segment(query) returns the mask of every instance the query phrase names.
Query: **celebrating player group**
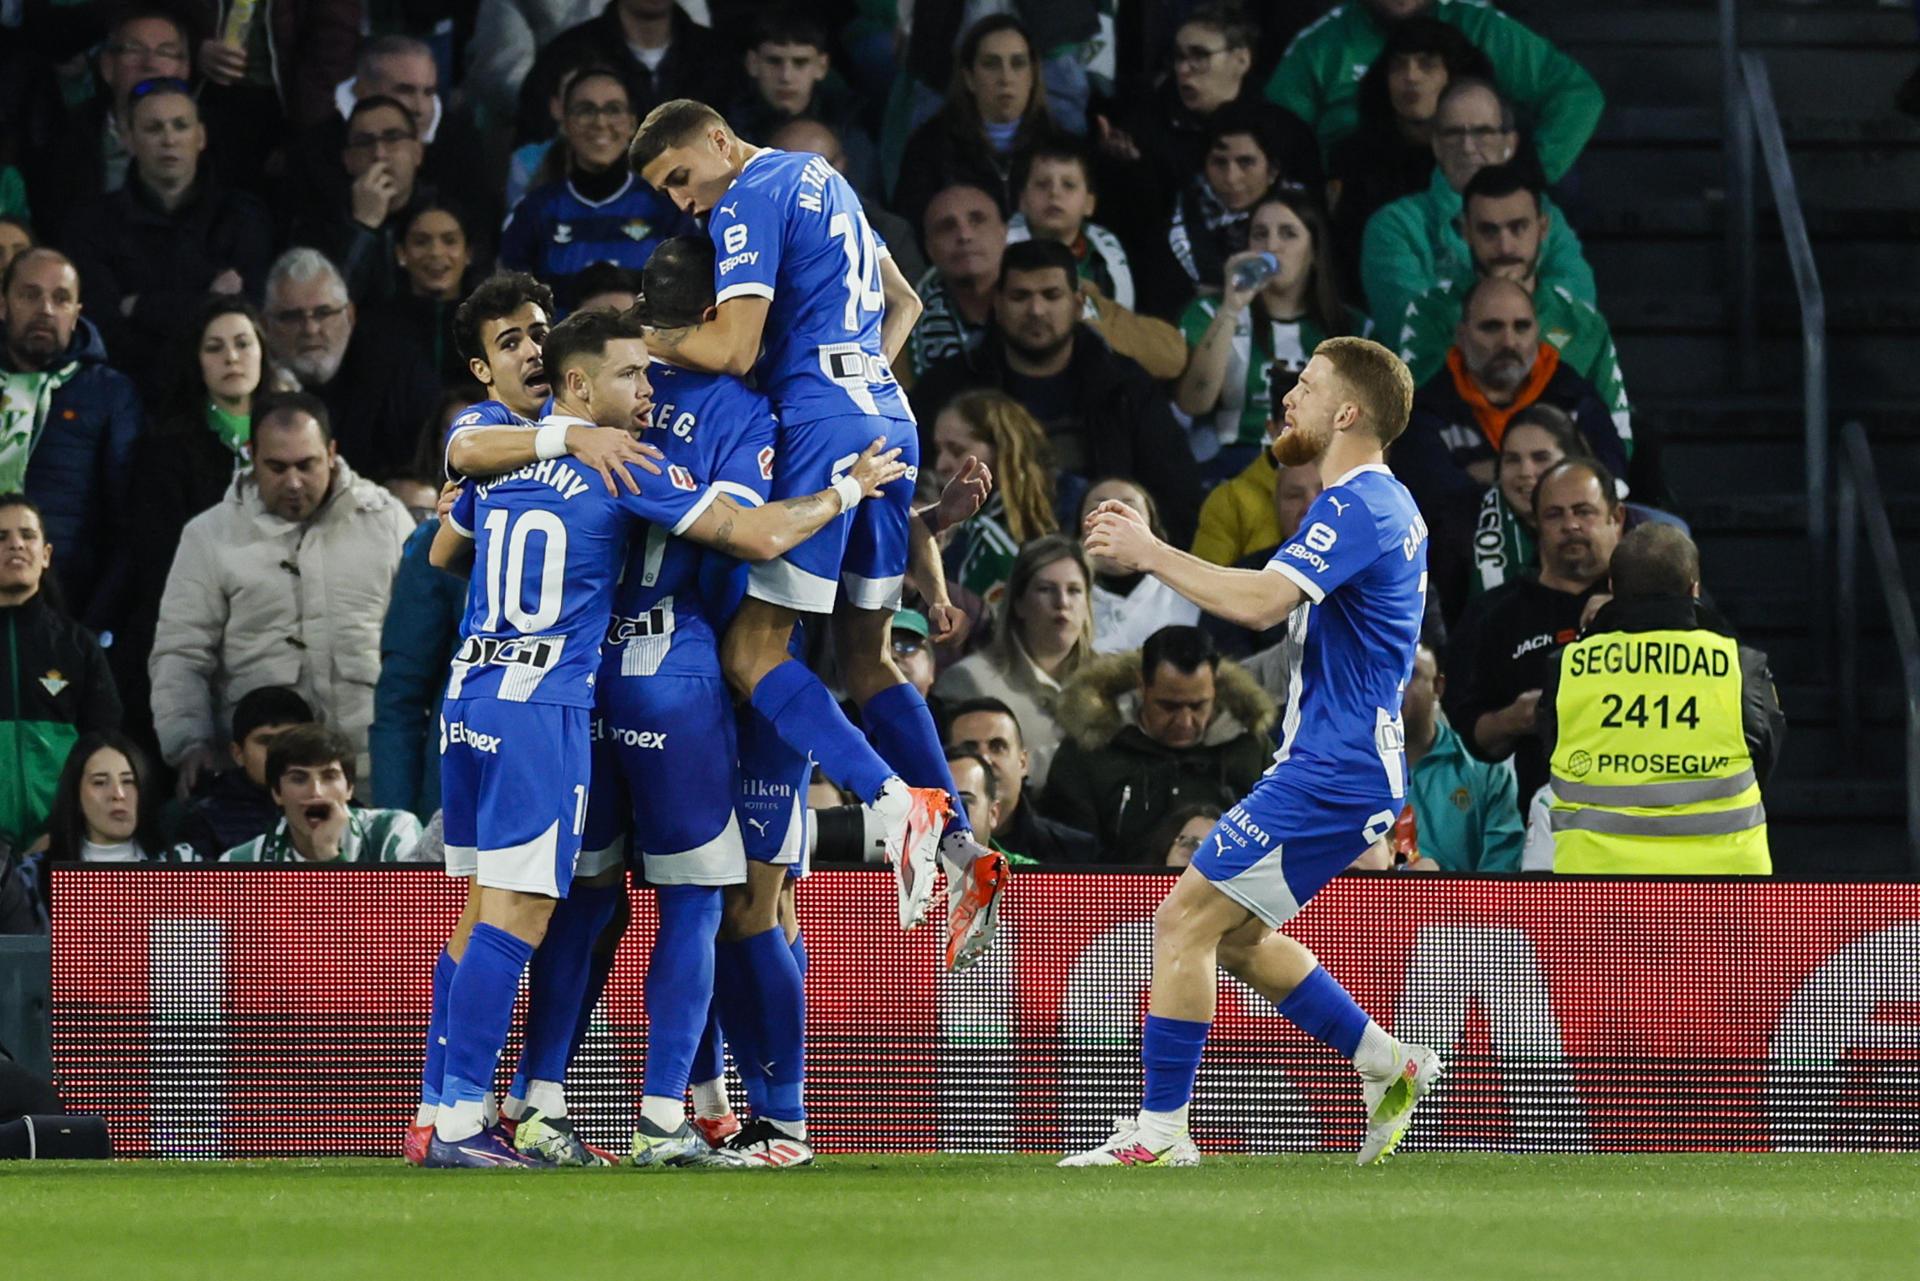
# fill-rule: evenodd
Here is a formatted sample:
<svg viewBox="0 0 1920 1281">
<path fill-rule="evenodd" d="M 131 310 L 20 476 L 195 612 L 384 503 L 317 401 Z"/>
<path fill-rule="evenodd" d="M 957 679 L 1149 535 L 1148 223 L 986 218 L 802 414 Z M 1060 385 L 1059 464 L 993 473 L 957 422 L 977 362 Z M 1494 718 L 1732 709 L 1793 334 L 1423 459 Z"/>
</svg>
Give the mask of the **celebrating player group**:
<svg viewBox="0 0 1920 1281">
<path fill-rule="evenodd" d="M 919 314 L 919 301 L 868 226 L 854 192 L 822 159 L 747 145 L 711 109 L 683 99 L 653 111 L 632 142 L 633 169 L 708 225 L 709 236 L 668 241 L 650 260 L 634 311 L 586 310 L 551 326 L 552 294 L 530 277 L 494 277 L 461 306 L 454 328 L 475 375 L 494 396 L 457 417 L 446 447 L 450 474 L 432 561 L 471 580 L 440 722 L 447 872 L 469 882 L 467 904 L 437 964 L 420 1105 L 406 1142 L 409 1160 L 432 1167 L 608 1163 L 573 1132 L 563 1082 L 624 926 L 626 867 L 634 865 L 658 895 L 660 925 L 645 980 L 649 1043 L 633 1165 L 783 1167 L 811 1161 L 803 1102 L 805 949 L 794 922 L 790 887 L 806 856 L 805 790 L 814 763 L 873 809 L 899 883 L 902 926 L 924 918 L 942 865 L 948 883 L 947 965 L 963 970 L 991 945 L 1007 862 L 974 841 L 928 707 L 892 664 L 889 634 L 912 565 L 930 602 L 946 604 L 928 527 L 913 514 L 918 432 L 889 366 Z M 801 612 L 829 613 L 849 691 L 860 705 L 864 735 L 793 651 Z M 492 1086 L 522 974 L 529 986 L 524 1052 L 507 1099 L 495 1105 Z M 751 1123 L 735 1119 L 720 1081 L 729 1045 L 748 1095 Z M 990 479 L 977 471 L 967 481 L 976 506 Z"/>
<path fill-rule="evenodd" d="M 634 311 L 586 310 L 550 327 L 552 295 L 528 276 L 495 276 L 460 307 L 455 335 L 492 398 L 456 418 L 435 564 L 470 574 L 469 598 L 440 723 L 447 869 L 471 888 L 437 966 L 420 1108 L 407 1136 L 408 1159 L 434 1167 L 607 1163 L 572 1130 L 563 1083 L 623 929 L 628 866 L 657 893 L 660 923 L 644 986 L 649 1032 L 641 1108 L 627 1159 L 639 1166 L 787 1167 L 811 1161 L 804 1106 L 804 952 L 790 898 L 808 843 L 804 798 L 814 765 L 871 808 L 896 875 L 903 928 L 925 917 L 941 872 L 947 882 L 947 966 L 964 970 L 991 945 L 1008 866 L 971 833 L 927 705 L 891 662 L 891 621 L 910 577 L 939 621 L 951 618 L 930 529 L 914 512 L 918 430 L 890 368 L 921 308 L 847 184 L 823 158 L 751 146 L 704 104 L 678 99 L 650 112 L 629 146 L 634 171 L 708 228 L 655 251 Z M 1289 464 L 1317 462 L 1327 487 L 1265 571 L 1223 570 L 1164 545 L 1129 508 L 1106 503 L 1088 518 L 1088 552 L 1156 576 L 1212 614 L 1259 629 L 1289 621 L 1298 656 L 1276 764 L 1220 822 L 1157 914 L 1142 1111 L 1102 1145 L 1063 1166 L 1197 1164 L 1186 1112 L 1223 967 L 1356 1064 L 1369 1112 L 1362 1164 L 1389 1153 L 1442 1069 L 1435 1053 L 1388 1036 L 1280 925 L 1393 824 L 1406 790 L 1399 710 L 1424 612 L 1427 534 L 1412 501 L 1381 460 L 1406 423 L 1413 389 L 1406 367 L 1378 344 L 1343 337 L 1322 344 L 1287 398 L 1275 451 Z M 795 652 L 800 614 L 825 614 L 860 730 Z M 492 1087 L 522 973 L 529 986 L 524 1052 L 507 1098 L 495 1105 Z M 730 1046 L 752 1117 L 736 1120 L 721 1082 Z M 988 478 L 967 474 L 975 505 Z"/>
</svg>

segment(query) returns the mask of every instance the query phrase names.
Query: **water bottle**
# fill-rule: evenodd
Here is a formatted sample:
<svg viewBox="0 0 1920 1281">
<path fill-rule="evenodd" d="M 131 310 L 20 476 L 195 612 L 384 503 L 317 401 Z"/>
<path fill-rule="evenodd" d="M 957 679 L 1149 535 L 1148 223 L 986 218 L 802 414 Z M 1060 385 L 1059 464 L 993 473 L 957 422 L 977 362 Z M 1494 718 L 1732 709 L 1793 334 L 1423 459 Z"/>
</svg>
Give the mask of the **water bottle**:
<svg viewBox="0 0 1920 1281">
<path fill-rule="evenodd" d="M 1279 266 L 1277 259 L 1272 253 L 1262 252 L 1255 257 L 1244 260 L 1234 267 L 1231 284 L 1235 290 L 1244 292 L 1253 290 L 1277 273 Z"/>
</svg>

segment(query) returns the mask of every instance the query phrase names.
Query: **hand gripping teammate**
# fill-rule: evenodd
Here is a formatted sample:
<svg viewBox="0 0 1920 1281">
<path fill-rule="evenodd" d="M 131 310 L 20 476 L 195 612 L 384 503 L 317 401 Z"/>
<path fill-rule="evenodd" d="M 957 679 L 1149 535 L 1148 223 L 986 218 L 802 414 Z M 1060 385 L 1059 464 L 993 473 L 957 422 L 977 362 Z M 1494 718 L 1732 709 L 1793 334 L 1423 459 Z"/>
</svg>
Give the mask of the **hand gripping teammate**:
<svg viewBox="0 0 1920 1281">
<path fill-rule="evenodd" d="M 742 376 L 755 369 L 781 420 L 773 497 L 816 489 L 878 435 L 917 464 L 917 427 L 889 367 L 920 312 L 919 300 L 867 223 L 856 194 L 825 159 L 747 144 L 706 105 L 680 98 L 650 111 L 629 147 L 632 169 L 692 215 L 705 214 L 716 251 L 716 318 L 688 332 L 675 351 L 688 366 Z M 938 733 L 925 703 L 891 662 L 891 622 L 910 560 L 912 472 L 881 497 L 751 576 L 747 597 L 722 642 L 727 679 L 795 747 L 903 829 L 888 851 L 900 883 L 902 925 L 917 924 L 931 899 L 936 844 L 949 882 L 948 965 L 964 969 L 991 944 L 1007 863 L 974 841 L 965 813 L 951 803 L 953 786 Z M 795 620 L 801 612 L 833 613 L 835 649 L 868 737 L 853 728 L 822 683 L 788 653 Z"/>
<path fill-rule="evenodd" d="M 637 322 L 608 311 L 586 311 L 550 331 L 543 356 L 555 386 L 555 412 L 539 427 L 534 444 L 541 461 L 463 491 L 435 540 L 431 559 L 443 568 L 473 558 L 469 604 L 442 714 L 444 816 L 449 854 L 471 852 L 482 894 L 477 919 L 449 989 L 442 1096 L 427 1166 L 523 1165 L 530 1161 L 484 1125 L 483 1100 L 493 1078 L 521 975 L 571 883 L 582 830 L 589 777 L 589 706 L 630 522 L 643 519 L 749 559 L 771 558 L 812 534 L 835 515 L 903 474 L 901 465 L 875 442 L 831 490 L 748 509 L 699 479 L 639 481 L 640 492 L 611 495 L 563 454 L 568 426 L 585 424 L 639 431 L 652 410 L 645 342 Z M 557 1018 L 535 1059 L 556 1074 L 531 1083 L 560 1085 L 576 1021 Z M 535 1122 L 551 1141 L 541 1150 L 580 1158 L 566 1117 L 529 1114 L 520 1130 Z M 554 1009 L 570 1008 L 556 988 Z"/>
<path fill-rule="evenodd" d="M 481 283 L 456 310 L 453 320 L 454 339 L 489 397 L 456 415 L 446 444 L 448 474 L 497 474 L 537 460 L 532 445 L 535 428 L 552 396 L 541 354 L 555 308 L 550 288 L 526 273 L 498 272 Z M 402 1149 L 409 1164 L 423 1164 L 432 1138 L 444 1066 L 444 1029 L 447 992 L 478 913 L 482 891 L 464 852 L 450 853 L 446 874 L 468 883 L 461 915 L 433 969 L 433 1001 L 423 1068 L 421 1101 Z M 577 424 L 567 428 L 567 451 L 602 474 L 611 491 L 617 482 L 637 491 L 638 483 L 622 464 L 632 463 L 659 474 L 652 452 L 623 429 Z M 544 1006 L 543 963 L 537 952 L 530 978 L 530 1018 L 536 1021 L 554 1014 Z M 512 1125 L 523 1112 L 524 1099 L 511 1094 L 503 1111 Z M 494 1110 L 490 1093 L 485 1105 L 490 1124 Z"/>
<path fill-rule="evenodd" d="M 1421 627 L 1426 596 L 1426 527 L 1410 495 L 1383 463 L 1383 451 L 1406 427 L 1413 389 L 1406 366 L 1378 343 L 1346 336 L 1322 342 L 1284 401 L 1285 428 L 1273 447 L 1283 465 L 1317 463 L 1326 488 L 1264 570 L 1219 568 L 1165 545 L 1127 507 L 1107 502 L 1088 517 L 1087 552 L 1154 575 L 1211 614 L 1261 631 L 1287 620 L 1296 651 L 1291 700 L 1274 764 L 1246 797 L 1218 822 L 1155 916 L 1153 982 L 1142 1046 L 1146 1090 L 1141 1112 L 1101 1146 L 1060 1161 L 1063 1166 L 1198 1164 L 1186 1117 L 1202 1047 L 1214 1014 L 1218 967 L 1244 980 L 1302 1029 L 1352 1060 L 1361 1078 L 1368 1121 L 1358 1161 L 1366 1165 L 1390 1153 L 1443 1068 L 1435 1050 L 1400 1042 L 1377 1026 L 1304 947 L 1278 931 L 1319 888 L 1389 831 L 1403 805 L 1407 780 L 1400 709 Z"/>
</svg>

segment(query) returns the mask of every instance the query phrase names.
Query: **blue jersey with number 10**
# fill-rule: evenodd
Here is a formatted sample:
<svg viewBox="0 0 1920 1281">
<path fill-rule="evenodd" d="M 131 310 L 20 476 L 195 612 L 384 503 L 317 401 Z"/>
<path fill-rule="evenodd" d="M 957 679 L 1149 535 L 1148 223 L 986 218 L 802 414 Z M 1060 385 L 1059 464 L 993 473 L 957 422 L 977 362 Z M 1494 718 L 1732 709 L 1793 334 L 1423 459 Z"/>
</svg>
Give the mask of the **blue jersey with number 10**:
<svg viewBox="0 0 1920 1281">
<path fill-rule="evenodd" d="M 450 699 L 494 698 L 504 701 L 589 707 L 616 584 L 632 520 L 652 521 L 678 534 L 694 522 L 718 493 L 686 472 L 661 477 L 635 470 L 642 493 L 609 495 L 600 475 L 566 458 L 539 462 L 463 490 L 450 513 L 451 524 L 476 542 L 467 609 L 446 695 Z"/>
<path fill-rule="evenodd" d="M 784 425 L 855 414 L 876 415 L 912 423 L 912 414 L 883 354 L 881 328 L 885 305 L 879 264 L 886 247 L 868 225 L 858 196 L 840 174 L 820 156 L 762 148 L 750 161 L 709 215 L 709 233 L 715 245 L 717 301 L 751 295 L 770 299 L 758 374 Z"/>
</svg>

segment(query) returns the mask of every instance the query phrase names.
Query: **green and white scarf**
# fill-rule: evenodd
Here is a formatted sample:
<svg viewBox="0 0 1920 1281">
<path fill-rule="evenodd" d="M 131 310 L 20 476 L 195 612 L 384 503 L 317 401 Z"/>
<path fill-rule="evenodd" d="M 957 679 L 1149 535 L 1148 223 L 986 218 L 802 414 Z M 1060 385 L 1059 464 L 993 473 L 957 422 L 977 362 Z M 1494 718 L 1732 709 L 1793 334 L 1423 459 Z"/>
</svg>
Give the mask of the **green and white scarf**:
<svg viewBox="0 0 1920 1281">
<path fill-rule="evenodd" d="M 79 371 L 81 362 L 75 361 L 53 370 L 17 372 L 0 370 L 0 493 L 21 491 L 29 461 L 44 430 L 53 394 Z"/>
<path fill-rule="evenodd" d="M 1479 510 L 1474 540 L 1475 572 L 1469 581 L 1469 597 L 1492 590 L 1534 566 L 1535 541 L 1508 503 L 1497 485 L 1486 493 Z"/>
</svg>

